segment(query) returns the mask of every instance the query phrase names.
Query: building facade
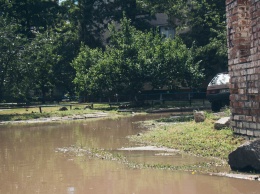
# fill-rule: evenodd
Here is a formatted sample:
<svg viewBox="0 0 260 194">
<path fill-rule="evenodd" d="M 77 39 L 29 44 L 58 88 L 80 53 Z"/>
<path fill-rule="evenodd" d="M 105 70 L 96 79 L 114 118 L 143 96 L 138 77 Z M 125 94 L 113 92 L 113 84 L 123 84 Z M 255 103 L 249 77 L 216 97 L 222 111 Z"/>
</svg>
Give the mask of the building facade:
<svg viewBox="0 0 260 194">
<path fill-rule="evenodd" d="M 234 133 L 255 137 L 260 137 L 260 0 L 226 0 L 227 22 L 227 32 L 229 65 L 230 81 L 230 104 L 232 115 L 231 125 Z"/>
</svg>

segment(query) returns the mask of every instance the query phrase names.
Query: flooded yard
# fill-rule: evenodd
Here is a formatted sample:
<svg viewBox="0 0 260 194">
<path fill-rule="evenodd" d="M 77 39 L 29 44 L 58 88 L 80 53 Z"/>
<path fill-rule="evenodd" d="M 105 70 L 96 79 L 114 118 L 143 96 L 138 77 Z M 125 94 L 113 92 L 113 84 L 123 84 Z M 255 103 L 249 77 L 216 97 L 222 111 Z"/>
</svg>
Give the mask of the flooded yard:
<svg viewBox="0 0 260 194">
<path fill-rule="evenodd" d="M 47 194 L 81 194 L 85 193 L 102 194 L 142 194 L 146 193 L 153 194 L 164 193 L 189 194 L 258 194 L 260 190 L 260 185 L 259 181 L 253 181 L 206 175 L 195 173 L 179 171 L 152 169 L 134 169 L 114 161 L 104 160 L 86 156 L 78 157 L 68 154 L 57 152 L 57 148 L 74 146 L 92 149 L 103 149 L 112 153 L 118 153 L 123 155 L 130 161 L 138 163 L 183 165 L 200 163 L 205 160 L 197 157 L 192 157 L 165 150 L 133 149 L 127 148 L 140 146 L 128 141 L 127 136 L 140 133 L 142 130 L 136 122 L 147 119 L 158 118 L 162 115 L 154 115 L 150 116 L 140 115 L 130 117 L 115 119 L 105 119 L 99 120 L 59 123 L 46 123 L 26 125 L 0 125 L 0 194 L 31 194 L 36 193 Z"/>
</svg>

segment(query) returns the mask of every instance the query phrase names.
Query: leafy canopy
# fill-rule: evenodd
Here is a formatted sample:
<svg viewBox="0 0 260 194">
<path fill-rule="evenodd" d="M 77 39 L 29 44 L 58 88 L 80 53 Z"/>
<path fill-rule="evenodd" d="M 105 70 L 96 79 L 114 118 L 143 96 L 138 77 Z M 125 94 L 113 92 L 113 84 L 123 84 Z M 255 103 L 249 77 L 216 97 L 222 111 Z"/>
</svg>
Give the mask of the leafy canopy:
<svg viewBox="0 0 260 194">
<path fill-rule="evenodd" d="M 94 95 L 102 95 L 106 94 L 111 96 L 117 94 L 128 95 L 133 99 L 138 93 L 142 91 L 145 84 L 150 84 L 154 89 L 166 86 L 170 89 L 186 85 L 193 88 L 203 76 L 199 68 L 199 63 L 194 63 L 192 50 L 188 49 L 179 38 L 174 39 L 165 39 L 156 32 L 142 32 L 133 27 L 130 20 L 123 18 L 121 21 L 119 30 L 116 30 L 116 25 L 109 25 L 111 36 L 110 42 L 105 51 L 98 50 L 83 46 L 78 56 L 72 63 L 76 71 L 76 77 L 74 81 L 78 86 L 79 92 L 85 92 Z"/>
</svg>

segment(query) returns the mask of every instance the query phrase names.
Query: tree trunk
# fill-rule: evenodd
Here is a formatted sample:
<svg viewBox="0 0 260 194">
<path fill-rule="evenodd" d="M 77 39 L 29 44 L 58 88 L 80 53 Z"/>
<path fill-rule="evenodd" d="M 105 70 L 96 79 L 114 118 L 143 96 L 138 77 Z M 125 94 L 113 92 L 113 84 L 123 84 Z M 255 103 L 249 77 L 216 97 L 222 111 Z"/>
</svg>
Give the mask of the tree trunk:
<svg viewBox="0 0 260 194">
<path fill-rule="evenodd" d="M 42 94 L 42 104 L 45 104 L 46 102 L 46 91 L 45 87 L 43 87 L 41 88 Z"/>
</svg>

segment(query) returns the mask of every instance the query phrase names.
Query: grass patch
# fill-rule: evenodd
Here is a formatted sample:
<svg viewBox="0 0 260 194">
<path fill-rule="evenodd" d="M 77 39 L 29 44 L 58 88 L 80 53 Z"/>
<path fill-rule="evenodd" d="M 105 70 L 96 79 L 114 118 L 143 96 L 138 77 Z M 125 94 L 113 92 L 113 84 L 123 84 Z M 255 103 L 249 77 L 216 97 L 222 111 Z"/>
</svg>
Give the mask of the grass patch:
<svg viewBox="0 0 260 194">
<path fill-rule="evenodd" d="M 185 122 L 192 121 L 194 118 L 195 117 L 191 115 L 187 115 L 185 116 L 173 116 L 169 118 L 162 118 L 155 121 L 159 122 Z"/>
<path fill-rule="evenodd" d="M 222 130 L 214 130 L 214 116 L 208 113 L 205 122 L 199 123 L 195 123 L 195 121 L 191 121 L 179 124 L 166 122 L 168 123 L 164 125 L 163 122 L 154 121 L 153 124 L 149 123 L 148 126 L 153 126 L 152 129 L 143 134 L 139 136 L 132 136 L 131 139 L 138 142 L 158 146 L 165 146 L 165 147 L 177 149 L 183 152 L 199 156 L 206 157 L 213 157 L 226 160 L 228 159 L 228 154 L 231 152 L 244 142 L 244 139 L 241 137 L 236 137 L 230 128 L 226 128 Z"/>
<path fill-rule="evenodd" d="M 94 104 L 94 109 L 85 108 L 87 104 L 72 104 L 72 106 L 71 111 L 69 106 L 66 106 L 68 110 L 64 111 L 59 111 L 60 108 L 63 107 L 63 104 L 58 104 L 60 105 L 42 106 L 42 112 L 41 114 L 38 106 L 19 107 L 15 107 L 8 109 L 2 109 L 2 111 L 0 111 L 0 121 L 11 121 L 28 120 L 42 118 L 56 117 L 60 117 L 76 115 L 81 115 L 98 111 L 108 111 L 112 113 L 117 111 L 115 110 L 117 109 L 110 109 L 108 104 Z"/>
<path fill-rule="evenodd" d="M 194 164 L 186 165 L 176 165 L 178 166 L 167 164 L 159 164 L 161 163 L 156 164 L 138 163 L 127 160 L 127 157 L 117 153 L 112 153 L 108 151 L 101 149 L 93 148 L 91 149 L 82 147 L 72 146 L 71 147 L 67 147 L 59 148 L 56 149 L 56 152 L 62 153 L 73 157 L 82 157 L 86 156 L 90 158 L 95 158 L 103 160 L 108 160 L 117 162 L 121 164 L 123 164 L 130 168 L 137 169 L 154 169 L 167 170 L 171 170 L 176 171 L 174 170 L 183 171 L 188 171 L 192 172 L 192 174 L 203 172 L 204 173 L 214 172 L 214 167 L 215 169 L 216 165 L 220 166 L 221 165 L 215 162 L 202 162 Z"/>
</svg>

